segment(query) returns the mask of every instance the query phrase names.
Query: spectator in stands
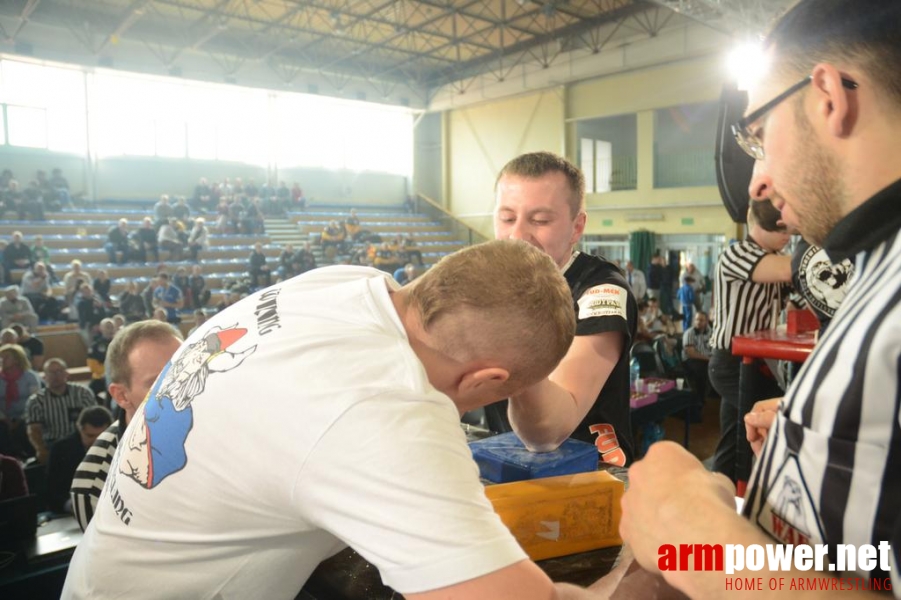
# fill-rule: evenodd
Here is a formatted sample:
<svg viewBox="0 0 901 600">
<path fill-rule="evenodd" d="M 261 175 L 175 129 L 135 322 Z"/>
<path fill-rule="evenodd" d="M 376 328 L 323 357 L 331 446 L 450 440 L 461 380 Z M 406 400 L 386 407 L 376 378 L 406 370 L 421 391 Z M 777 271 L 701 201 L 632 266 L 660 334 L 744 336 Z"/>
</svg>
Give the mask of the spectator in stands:
<svg viewBox="0 0 901 600">
<path fill-rule="evenodd" d="M 117 313 L 112 316 L 112 318 L 117 332 L 127 324 L 127 321 L 124 315 L 120 313 Z"/>
<path fill-rule="evenodd" d="M 92 281 L 91 275 L 87 272 L 82 270 L 82 264 L 80 260 L 75 259 L 70 262 L 70 270 L 64 275 L 63 282 L 65 289 L 65 295 L 67 303 L 71 305 L 74 303 L 75 295 L 84 283 L 88 283 Z"/>
<path fill-rule="evenodd" d="M 282 280 L 288 279 L 296 275 L 295 264 L 296 253 L 292 244 L 287 244 L 283 249 L 278 258 L 277 276 Z"/>
<path fill-rule="evenodd" d="M 647 292 L 647 284 L 645 274 L 640 270 L 635 268 L 633 263 L 630 259 L 626 264 L 626 272 L 625 274 L 627 282 L 631 288 L 637 300 L 643 300 Z"/>
<path fill-rule="evenodd" d="M 186 227 L 188 227 L 191 212 L 184 196 L 181 196 L 177 199 L 176 204 L 172 209 L 172 216 L 173 216 Z"/>
<path fill-rule="evenodd" d="M 394 277 L 397 282 L 402 285 L 406 285 L 416 279 L 420 274 L 413 263 L 407 263 L 402 269 L 398 269 L 394 274 Z"/>
<path fill-rule="evenodd" d="M 0 301 L 0 326 L 6 328 L 15 323 L 21 323 L 32 329 L 36 328 L 38 324 L 38 317 L 31 304 L 25 297 L 19 297 L 19 286 L 11 285 L 5 288 L 4 292 L 4 296 Z"/>
<path fill-rule="evenodd" d="M 211 189 L 206 178 L 201 177 L 198 183 L 195 187 L 192 197 L 192 206 L 199 211 L 207 211 L 215 207 L 215 204 L 211 203 Z"/>
<path fill-rule="evenodd" d="M 159 283 L 158 277 L 159 271 L 156 276 L 150 278 L 147 284 L 140 293 L 145 306 L 146 314 L 152 316 L 154 311 L 153 300 L 153 295 Z"/>
<path fill-rule="evenodd" d="M 23 218 L 21 212 L 24 201 L 24 197 L 22 193 L 19 189 L 18 181 L 14 179 L 10 179 L 7 184 L 6 188 L 0 191 L 0 212 L 14 213 L 19 218 Z"/>
<path fill-rule="evenodd" d="M 108 400 L 104 366 L 107 349 L 116 332 L 116 324 L 112 318 L 105 318 L 100 322 L 98 332 L 91 342 L 87 357 L 87 365 L 91 372 L 91 381 L 89 386 L 100 404 Z"/>
<path fill-rule="evenodd" d="M 16 457 L 0 454 L 0 501 L 8 500 L 25 496 L 29 494 L 26 477 L 21 463 Z"/>
<path fill-rule="evenodd" d="M 35 182 L 42 198 L 47 209 L 54 211 L 60 210 L 62 206 L 61 205 L 58 194 L 52 188 L 44 170 L 38 170 L 36 173 Z"/>
<path fill-rule="evenodd" d="M 16 333 L 17 339 L 12 343 L 16 343 L 24 349 L 33 369 L 39 372 L 43 369 L 44 361 L 44 344 L 38 337 L 31 335 L 28 327 L 21 323 L 14 323 L 9 326 Z"/>
<path fill-rule="evenodd" d="M 7 282 L 11 280 L 10 274 L 7 269 L 3 259 L 4 251 L 7 246 L 7 242 L 4 240 L 0 240 L 0 285 L 7 286 Z"/>
<path fill-rule="evenodd" d="M 222 300 L 216 305 L 215 309 L 217 314 L 223 311 L 240 300 L 242 295 L 238 293 L 227 289 L 223 295 Z"/>
<path fill-rule="evenodd" d="M 400 259 L 391 242 L 383 242 L 377 250 L 373 264 L 377 268 L 392 274 L 400 265 Z"/>
<path fill-rule="evenodd" d="M 708 368 L 712 350 L 709 342 L 711 333 L 708 317 L 704 312 L 698 311 L 694 317 L 693 326 L 683 332 L 682 362 L 689 375 L 692 389 L 696 391 L 702 401 L 707 397 L 710 385 L 709 381 Z"/>
<path fill-rule="evenodd" d="M 244 186 L 243 191 L 244 195 L 250 198 L 256 197 L 259 193 L 259 189 L 254 179 L 250 178 Z"/>
<path fill-rule="evenodd" d="M 26 269 L 32 266 L 31 251 L 23 241 L 23 237 L 21 231 L 14 231 L 11 237 L 11 241 L 5 248 L 3 252 L 3 261 L 6 268 L 8 278 L 12 270 L 17 269 Z"/>
<path fill-rule="evenodd" d="M 168 273 L 160 273 L 158 276 L 158 285 L 153 293 L 153 305 L 155 309 L 164 309 L 165 311 L 165 320 L 172 324 L 177 324 L 181 321 L 178 315 L 178 310 L 184 307 L 184 296 L 181 289 L 171 283 Z M 154 316 L 156 319 L 156 310 L 154 310 Z"/>
<path fill-rule="evenodd" d="M 103 300 L 95 295 L 93 289 L 90 284 L 85 283 L 80 288 L 76 304 L 79 326 L 83 333 L 86 342 L 89 343 L 96 333 L 100 323 L 107 315 Z"/>
<path fill-rule="evenodd" d="M 321 246 L 324 251 L 333 246 L 339 252 L 344 252 L 344 248 L 347 237 L 347 232 L 344 225 L 333 219 L 322 231 L 321 240 Z"/>
<path fill-rule="evenodd" d="M 70 192 L 69 184 L 66 178 L 62 175 L 62 171 L 58 168 L 54 168 L 51 173 L 51 176 L 49 182 L 50 187 L 57 192 L 61 204 L 65 207 L 71 208 L 73 205 Z"/>
<path fill-rule="evenodd" d="M 153 208 L 153 214 L 154 222 L 157 228 L 168 222 L 174 215 L 173 207 L 169 203 L 169 198 L 168 194 L 162 194 Z"/>
<path fill-rule="evenodd" d="M 0 174 L 0 190 L 4 189 L 7 187 L 9 180 L 14 179 L 14 175 L 10 169 L 4 169 Z"/>
<path fill-rule="evenodd" d="M 94 395 L 85 387 L 68 383 L 69 376 L 66 362 L 59 358 L 50 358 L 43 369 L 46 386 L 28 398 L 25 409 L 28 438 L 34 450 L 37 461 L 43 464 L 47 462 L 50 449 L 54 443 L 76 431 L 76 420 L 81 411 L 85 408 L 97 405 Z"/>
<path fill-rule="evenodd" d="M 244 233 L 250 235 L 257 234 L 261 234 L 265 232 L 263 212 L 260 207 L 260 200 L 256 198 L 248 202 L 247 206 L 240 220 L 240 230 Z"/>
<path fill-rule="evenodd" d="M 28 299 L 40 320 L 56 320 L 60 315 L 61 306 L 58 300 L 53 296 L 50 284 L 50 277 L 43 262 L 38 262 L 22 276 L 22 295 Z"/>
<path fill-rule="evenodd" d="M 133 279 L 126 284 L 126 290 L 120 295 L 119 302 L 119 309 L 128 323 L 133 323 L 147 318 L 148 311 L 143 299 L 138 292 L 137 284 Z"/>
<path fill-rule="evenodd" d="M 39 375 L 33 371 L 23 348 L 16 344 L 7 344 L 0 347 L 0 453 L 20 457 L 33 456 L 33 450 L 27 439 L 26 429 L 23 422 L 28 398 L 40 390 L 43 384 Z"/>
<path fill-rule="evenodd" d="M 406 213 L 413 214 L 416 212 L 416 201 L 414 197 L 409 195 L 405 198 L 403 206 Z"/>
<path fill-rule="evenodd" d="M 267 258 L 262 249 L 262 244 L 258 242 L 254 244 L 254 248 L 249 257 L 249 274 L 251 281 L 252 288 L 267 287 L 272 285 L 270 268 L 267 262 Z"/>
<path fill-rule="evenodd" d="M 359 241 L 359 235 L 362 230 L 361 227 L 360 220 L 355 209 L 351 209 L 349 216 L 345 218 L 344 225 L 347 235 L 354 241 Z"/>
<path fill-rule="evenodd" d="M 190 284 L 190 278 L 185 267 L 179 265 L 171 278 L 170 282 L 182 292 L 184 300 L 184 305 L 187 307 L 193 306 Z"/>
<path fill-rule="evenodd" d="M 133 241 L 137 248 L 137 259 L 144 264 L 152 256 L 154 261 L 159 262 L 159 248 L 157 238 L 157 232 L 155 228 L 151 217 L 147 216 L 142 219 L 141 227 L 134 231 L 132 235 Z"/>
<path fill-rule="evenodd" d="M 20 219 L 45 220 L 44 208 L 45 210 L 44 199 L 41 190 L 37 181 L 31 181 L 23 192 L 19 205 L 19 209 L 18 213 Z"/>
<path fill-rule="evenodd" d="M 276 191 L 276 204 L 279 214 L 286 214 L 292 203 L 292 197 L 291 192 L 286 183 L 283 180 Z"/>
<path fill-rule="evenodd" d="M 78 468 L 72 483 L 71 494 L 73 512 L 82 529 L 86 528 L 93 515 L 121 434 L 134 416 L 159 374 L 180 345 L 183 337 L 168 325 L 161 324 L 156 321 L 144 321 L 140 323 L 130 325 L 118 332 L 108 347 L 105 367 L 109 383 L 109 392 L 117 406 L 117 419 L 95 442 Z"/>
<path fill-rule="evenodd" d="M 205 224 L 205 219 L 202 217 L 197 217 L 194 221 L 193 226 L 188 236 L 187 246 L 190 253 L 191 261 L 198 262 L 199 258 L 199 252 L 207 249 L 209 245 L 209 231 Z"/>
<path fill-rule="evenodd" d="M 31 260 L 32 264 L 38 262 L 43 262 L 49 275 L 51 284 L 61 283 L 60 282 L 53 269 L 50 260 L 50 254 L 49 249 L 43 244 L 43 237 L 41 234 L 37 234 L 34 239 L 35 241 L 31 249 Z"/>
<path fill-rule="evenodd" d="M 692 262 L 687 262 L 683 270 L 680 274 L 680 286 L 684 286 L 685 283 L 688 282 L 693 292 L 692 298 L 693 298 L 692 304 L 696 310 L 701 310 L 702 306 L 702 296 L 705 291 L 705 278 Z M 690 327 L 691 319 L 689 319 L 689 325 L 684 328 L 687 329 Z"/>
<path fill-rule="evenodd" d="M 160 250 L 166 250 L 169 254 L 168 260 L 173 261 L 177 261 L 181 260 L 184 247 L 181 239 L 178 234 L 176 227 L 176 220 L 173 216 L 168 221 L 164 221 L 158 230 L 157 239 Z"/>
<path fill-rule="evenodd" d="M 130 249 L 129 240 L 128 222 L 126 218 L 121 218 L 116 225 L 111 227 L 108 232 L 108 238 L 104 247 L 108 255 L 108 262 L 113 263 L 124 264 L 129 258 Z"/>
<path fill-rule="evenodd" d="M 292 201 L 294 206 L 297 210 L 304 211 L 306 208 L 306 199 L 304 195 L 303 191 L 298 182 L 294 182 L 291 191 Z"/>
<path fill-rule="evenodd" d="M 194 332 L 208 320 L 208 318 L 204 310 L 198 309 L 193 312 L 194 318 L 194 324 L 188 333 L 188 336 L 192 335 Z"/>
<path fill-rule="evenodd" d="M 0 345 L 13 344 L 18 344 L 18 335 L 15 329 L 9 327 L 4 329 L 0 330 Z"/>
<path fill-rule="evenodd" d="M 151 319 L 157 321 L 163 322 L 168 324 L 174 328 L 174 326 L 168 323 L 168 318 L 167 314 L 166 309 L 162 308 L 157 308 L 153 310 Z"/>
<path fill-rule="evenodd" d="M 651 259 L 647 272 L 647 283 L 648 289 L 647 291 L 649 300 L 660 298 L 664 270 L 662 258 L 658 250 Z"/>
<path fill-rule="evenodd" d="M 643 318 L 648 329 L 655 337 L 660 335 L 673 336 L 677 335 L 677 329 L 671 318 L 661 311 L 658 298 L 655 297 L 647 299 L 648 309 Z"/>
<path fill-rule="evenodd" d="M 192 273 L 189 279 L 189 288 L 191 292 L 191 300 L 193 308 L 197 309 L 201 309 L 208 304 L 211 296 L 211 291 L 206 288 L 205 279 L 202 274 L 202 270 L 200 265 L 194 265 L 192 268 Z"/>
<path fill-rule="evenodd" d="M 111 290 L 111 280 L 109 279 L 107 270 L 101 269 L 98 274 L 98 277 L 95 278 L 92 285 L 95 295 L 103 301 L 106 309 L 112 309 Z"/>
<path fill-rule="evenodd" d="M 683 331 L 689 329 L 693 321 L 693 316 L 696 304 L 696 297 L 694 289 L 695 281 L 694 277 L 690 276 L 686 276 L 682 278 L 682 285 L 677 292 L 677 298 L 680 302 L 682 317 Z"/>
<path fill-rule="evenodd" d="M 420 251 L 416 242 L 412 235 L 408 235 L 403 238 L 401 247 L 402 259 L 408 262 L 412 262 L 421 267 L 424 265 L 423 260 L 421 251 Z"/>
<path fill-rule="evenodd" d="M 77 419 L 75 432 L 58 441 L 51 447 L 47 470 L 47 502 L 51 511 L 59 513 L 71 513 L 69 493 L 76 470 L 97 437 L 109 427 L 112 421 L 112 416 L 107 408 L 95 405 L 82 410 Z"/>
<path fill-rule="evenodd" d="M 313 254 L 311 243 L 308 241 L 304 243 L 303 247 L 296 252 L 294 260 L 294 265 L 293 269 L 296 274 L 302 274 L 317 267 L 315 255 Z"/>
</svg>

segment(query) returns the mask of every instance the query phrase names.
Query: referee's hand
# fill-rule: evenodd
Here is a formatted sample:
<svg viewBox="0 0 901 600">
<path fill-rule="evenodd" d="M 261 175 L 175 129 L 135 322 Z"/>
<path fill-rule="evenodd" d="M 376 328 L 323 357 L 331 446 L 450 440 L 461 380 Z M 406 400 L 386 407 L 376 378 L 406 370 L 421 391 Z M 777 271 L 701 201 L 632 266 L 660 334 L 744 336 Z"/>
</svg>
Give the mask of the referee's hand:
<svg viewBox="0 0 901 600">
<path fill-rule="evenodd" d="M 769 431 L 775 419 L 782 398 L 774 398 L 761 401 L 755 403 L 751 411 L 744 416 L 747 440 L 750 444 L 755 456 L 759 456 L 766 439 Z"/>
</svg>

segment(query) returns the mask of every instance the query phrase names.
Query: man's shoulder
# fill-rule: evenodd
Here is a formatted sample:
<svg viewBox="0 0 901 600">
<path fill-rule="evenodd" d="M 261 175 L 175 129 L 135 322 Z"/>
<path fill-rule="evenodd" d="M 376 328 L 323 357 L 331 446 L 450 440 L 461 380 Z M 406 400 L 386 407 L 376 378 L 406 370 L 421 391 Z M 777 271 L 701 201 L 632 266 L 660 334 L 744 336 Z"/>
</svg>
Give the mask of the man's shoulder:
<svg viewBox="0 0 901 600">
<path fill-rule="evenodd" d="M 565 273 L 567 280 L 586 283 L 590 285 L 604 283 L 611 283 L 625 286 L 626 281 L 622 271 L 617 265 L 601 257 L 586 254 L 580 252 Z"/>
</svg>

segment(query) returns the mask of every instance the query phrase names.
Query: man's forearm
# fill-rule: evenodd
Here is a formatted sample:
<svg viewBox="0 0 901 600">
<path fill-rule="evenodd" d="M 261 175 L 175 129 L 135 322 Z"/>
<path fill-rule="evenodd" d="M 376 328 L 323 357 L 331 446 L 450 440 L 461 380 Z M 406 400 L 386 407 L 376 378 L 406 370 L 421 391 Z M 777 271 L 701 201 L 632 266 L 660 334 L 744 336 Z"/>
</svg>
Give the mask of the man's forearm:
<svg viewBox="0 0 901 600">
<path fill-rule="evenodd" d="M 570 392 L 547 379 L 545 379 L 509 399 L 508 416 L 514 431 L 530 450 L 542 452 L 556 449 L 576 428 L 579 419 L 575 400 Z"/>
</svg>

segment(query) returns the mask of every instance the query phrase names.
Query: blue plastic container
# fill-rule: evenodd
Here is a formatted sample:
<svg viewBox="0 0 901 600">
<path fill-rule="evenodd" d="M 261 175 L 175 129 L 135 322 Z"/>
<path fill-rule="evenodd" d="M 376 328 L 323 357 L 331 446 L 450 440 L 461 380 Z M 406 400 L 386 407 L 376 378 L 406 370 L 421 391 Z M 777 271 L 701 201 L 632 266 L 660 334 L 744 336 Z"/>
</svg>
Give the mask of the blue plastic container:
<svg viewBox="0 0 901 600">
<path fill-rule="evenodd" d="M 470 443 L 470 447 L 483 479 L 496 483 L 502 483 L 592 471 L 597 471 L 599 456 L 597 448 L 592 444 L 568 438 L 555 452 L 535 453 L 528 451 L 514 433 L 510 432 Z"/>
</svg>

